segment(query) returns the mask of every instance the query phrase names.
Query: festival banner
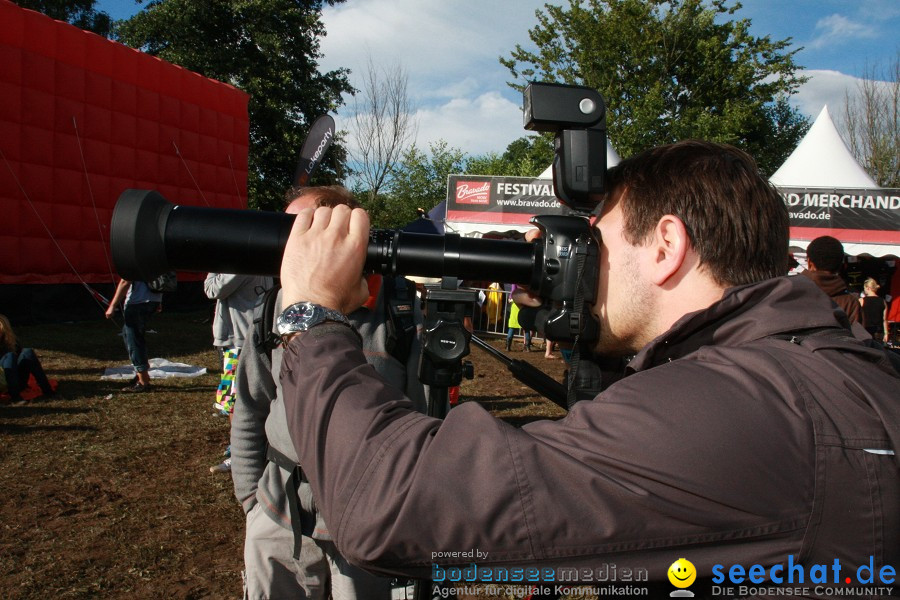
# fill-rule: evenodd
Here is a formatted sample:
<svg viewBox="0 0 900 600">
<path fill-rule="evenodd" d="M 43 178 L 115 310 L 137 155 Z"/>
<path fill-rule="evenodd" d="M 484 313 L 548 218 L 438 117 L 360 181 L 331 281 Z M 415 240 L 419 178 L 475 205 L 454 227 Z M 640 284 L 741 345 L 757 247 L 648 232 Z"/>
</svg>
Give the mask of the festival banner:
<svg viewBox="0 0 900 600">
<path fill-rule="evenodd" d="M 527 225 L 531 217 L 538 214 L 568 214 L 568 209 L 561 205 L 553 193 L 552 179 L 485 176 L 470 176 L 450 175 L 448 185 L 447 220 L 452 222 L 491 223 L 513 225 Z"/>
<path fill-rule="evenodd" d="M 779 191 L 789 211 L 792 239 L 813 239 L 821 235 L 831 235 L 847 242 L 862 242 L 888 244 L 900 244 L 900 189 L 859 189 L 778 187 Z"/>
</svg>

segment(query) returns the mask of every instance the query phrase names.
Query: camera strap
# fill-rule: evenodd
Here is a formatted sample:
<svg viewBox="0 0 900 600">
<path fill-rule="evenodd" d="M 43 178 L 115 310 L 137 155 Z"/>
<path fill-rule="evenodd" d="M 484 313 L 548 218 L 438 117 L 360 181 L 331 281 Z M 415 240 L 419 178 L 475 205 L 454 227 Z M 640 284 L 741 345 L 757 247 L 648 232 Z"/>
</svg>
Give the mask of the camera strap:
<svg viewBox="0 0 900 600">
<path fill-rule="evenodd" d="M 578 382 L 581 380 L 579 370 L 582 366 L 581 357 L 581 330 L 585 324 L 584 303 L 584 272 L 588 255 L 587 248 L 589 242 L 583 238 L 578 238 L 576 242 L 576 270 L 577 276 L 575 290 L 575 295 L 573 299 L 573 313 L 570 317 L 576 320 L 570 325 L 577 329 L 570 361 L 571 367 L 571 376 L 568 382 L 567 397 L 567 406 L 571 410 L 575 403 L 582 399 L 578 397 Z"/>
</svg>

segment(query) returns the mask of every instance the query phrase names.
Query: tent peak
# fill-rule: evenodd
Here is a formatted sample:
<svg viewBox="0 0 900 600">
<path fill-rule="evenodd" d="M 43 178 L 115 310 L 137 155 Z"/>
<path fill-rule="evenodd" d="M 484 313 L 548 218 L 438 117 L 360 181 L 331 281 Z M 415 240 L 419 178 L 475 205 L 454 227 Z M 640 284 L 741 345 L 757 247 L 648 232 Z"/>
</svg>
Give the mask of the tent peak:
<svg viewBox="0 0 900 600">
<path fill-rule="evenodd" d="M 836 128 L 825 105 L 806 134 L 786 161 L 769 179 L 775 186 L 786 187 L 879 188 L 877 184 L 858 163 Z"/>
</svg>

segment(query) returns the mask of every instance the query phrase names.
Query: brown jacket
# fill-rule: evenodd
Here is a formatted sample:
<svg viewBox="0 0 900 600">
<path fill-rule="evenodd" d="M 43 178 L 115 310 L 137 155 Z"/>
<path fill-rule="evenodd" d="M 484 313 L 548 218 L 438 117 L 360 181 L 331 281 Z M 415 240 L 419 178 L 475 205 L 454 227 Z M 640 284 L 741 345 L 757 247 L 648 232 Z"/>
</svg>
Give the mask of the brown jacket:
<svg viewBox="0 0 900 600">
<path fill-rule="evenodd" d="M 845 281 L 839 275 L 826 271 L 816 271 L 806 270 L 800 274 L 810 279 L 838 305 L 846 314 L 851 323 L 861 323 L 862 319 L 858 296 L 850 292 Z"/>
<path fill-rule="evenodd" d="M 701 578 L 709 578 L 714 565 L 784 564 L 790 556 L 806 565 L 842 562 L 845 574 L 874 555 L 876 564 L 900 565 L 900 481 L 897 458 L 883 452 L 900 445 L 900 377 L 875 363 L 883 356 L 846 337 L 797 336 L 792 342 L 773 335 L 835 325 L 830 301 L 805 278 L 794 277 L 734 288 L 710 309 L 687 315 L 644 349 L 629 365 L 632 373 L 590 402 L 579 403 L 565 418 L 516 428 L 497 420 L 472 401 L 453 409 L 443 422 L 417 414 L 399 392 L 385 385 L 366 362 L 355 336 L 343 325 L 323 325 L 290 342 L 281 373 L 291 437 L 340 550 L 352 562 L 376 571 L 428 575 L 431 565 L 529 565 L 556 569 L 646 568 L 651 580 L 665 580 L 668 567 L 682 555 L 695 565 Z M 471 553 L 477 549 L 485 558 L 437 556 L 433 553 Z"/>
</svg>

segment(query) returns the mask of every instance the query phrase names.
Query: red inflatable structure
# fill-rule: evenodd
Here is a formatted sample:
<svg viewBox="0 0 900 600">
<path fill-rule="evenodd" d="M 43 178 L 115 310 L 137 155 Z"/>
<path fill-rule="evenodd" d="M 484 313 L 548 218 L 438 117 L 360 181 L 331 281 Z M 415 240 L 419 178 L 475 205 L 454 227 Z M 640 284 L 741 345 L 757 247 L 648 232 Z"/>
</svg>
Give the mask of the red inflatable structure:
<svg viewBox="0 0 900 600">
<path fill-rule="evenodd" d="M 155 189 L 175 204 L 232 208 L 247 208 L 248 97 L 244 92 L 80 29 L 0 0 L 0 284 L 110 283 L 113 277 L 109 257 L 109 226 L 116 199 L 126 188 Z"/>
</svg>

